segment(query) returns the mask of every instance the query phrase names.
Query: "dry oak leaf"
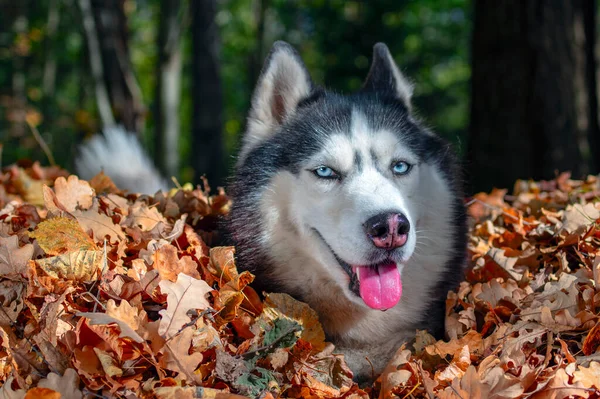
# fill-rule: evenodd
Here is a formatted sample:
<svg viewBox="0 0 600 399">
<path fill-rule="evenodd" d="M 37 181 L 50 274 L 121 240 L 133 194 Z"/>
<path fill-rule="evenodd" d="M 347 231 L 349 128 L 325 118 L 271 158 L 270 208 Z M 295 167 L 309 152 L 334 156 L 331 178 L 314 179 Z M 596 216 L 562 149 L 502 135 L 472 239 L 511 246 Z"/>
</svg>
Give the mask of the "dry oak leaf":
<svg viewBox="0 0 600 399">
<path fill-rule="evenodd" d="M 126 321 L 116 318 L 105 313 L 89 312 L 81 312 L 76 315 L 80 317 L 84 317 L 88 319 L 91 325 L 109 325 L 114 323 L 119 327 L 120 331 L 119 338 L 129 338 L 135 342 L 140 343 L 146 342 Z"/>
<path fill-rule="evenodd" d="M 446 368 L 439 372 L 435 376 L 435 380 L 443 382 L 450 383 L 456 378 L 462 378 L 466 372 L 471 363 L 469 348 L 466 344 L 460 352 L 456 353 L 452 361 Z"/>
<path fill-rule="evenodd" d="M 54 183 L 54 190 L 58 199 L 69 213 L 78 209 L 88 210 L 92 205 L 95 193 L 87 181 L 81 180 L 75 175 L 70 175 L 67 180 L 63 177 L 57 178 Z"/>
<path fill-rule="evenodd" d="M 13 185 L 26 202 L 38 206 L 44 205 L 44 197 L 43 193 L 44 181 L 36 180 L 29 176 L 25 170 L 19 167 L 14 167 L 10 169 L 14 176 Z"/>
<path fill-rule="evenodd" d="M 203 355 L 197 352 L 189 353 L 192 342 L 194 331 L 191 327 L 187 327 L 183 331 L 167 342 L 161 351 L 164 355 L 161 359 L 161 365 L 165 368 L 180 373 L 180 378 L 187 380 L 196 384 L 202 384 L 201 376 L 194 373 L 196 369 L 203 360 Z"/>
<path fill-rule="evenodd" d="M 390 399 L 396 397 L 392 392 L 394 387 L 400 386 L 410 378 L 410 371 L 406 370 L 399 370 L 402 366 L 409 362 L 411 357 L 411 352 L 402 345 L 396 352 L 392 358 L 388 363 L 379 378 L 381 382 L 381 389 L 379 399 Z"/>
<path fill-rule="evenodd" d="M 43 204 L 48 211 L 48 214 L 56 216 L 61 215 L 69 215 L 64 205 L 60 202 L 55 193 L 51 188 L 44 184 L 42 189 L 43 195 Z"/>
<path fill-rule="evenodd" d="M 206 294 L 213 290 L 204 280 L 199 280 L 180 272 L 175 283 L 164 280 L 159 283 L 162 293 L 167 295 L 167 308 L 160 311 L 161 318 L 159 330 L 159 334 L 165 338 L 169 339 L 175 336 L 185 324 L 189 323 L 191 320 L 187 313 L 191 309 L 198 309 L 203 310 L 210 307 L 210 303 L 206 299 Z"/>
<path fill-rule="evenodd" d="M 83 250 L 97 250 L 98 248 L 90 237 L 84 232 L 79 223 L 71 218 L 63 217 L 57 217 L 55 218 L 46 220 L 37 225 L 35 231 L 29 233 L 29 236 L 36 239 L 41 248 L 49 255 L 59 255 L 71 252 Z"/>
<path fill-rule="evenodd" d="M 111 378 L 116 377 L 121 377 L 123 374 L 123 370 L 117 366 L 117 362 L 109 353 L 98 348 L 94 347 L 93 349 L 97 356 L 104 371 L 107 376 Z"/>
<path fill-rule="evenodd" d="M 561 231 L 565 231 L 568 233 L 580 233 L 584 231 L 593 223 L 600 218 L 600 210 L 592 203 L 588 203 L 584 205 L 579 204 L 569 205 L 564 212 Z"/>
<path fill-rule="evenodd" d="M 600 322 L 598 322 L 588 333 L 583 341 L 582 350 L 583 353 L 588 356 L 596 352 L 600 344 Z"/>
<path fill-rule="evenodd" d="M 146 312 L 130 305 L 129 301 L 122 300 L 118 306 L 117 306 L 115 301 L 112 299 L 108 299 L 106 306 L 106 314 L 124 322 L 134 330 L 138 331 L 144 322 L 146 318 Z"/>
<path fill-rule="evenodd" d="M 159 223 L 163 225 L 170 225 L 166 218 L 160 213 L 156 207 L 150 207 L 145 203 L 141 201 L 138 201 L 131 206 L 129 210 L 129 214 L 126 219 L 122 224 L 128 227 L 138 227 L 143 231 L 149 231 L 155 228 Z"/>
<path fill-rule="evenodd" d="M 451 386 L 447 387 L 444 391 L 438 392 L 435 397 L 441 399 L 448 399 L 485 398 L 489 397 L 490 387 L 481 380 L 474 366 L 469 366 L 466 371 L 464 376 L 461 379 L 457 379 L 453 381 Z M 493 398 L 508 398 L 504 396 L 493 396 Z M 433 394 L 429 396 L 434 398 Z"/>
<path fill-rule="evenodd" d="M 154 268 L 158 271 L 162 280 L 167 280 L 175 282 L 179 273 L 183 273 L 197 279 L 201 279 L 200 273 L 198 271 L 196 262 L 189 256 L 185 256 L 180 259 L 177 254 L 177 249 L 172 245 L 163 245 L 156 250 L 152 255 Z"/>
<path fill-rule="evenodd" d="M 447 342 L 440 340 L 433 344 L 426 347 L 425 350 L 429 355 L 438 355 L 442 357 L 449 355 L 454 356 L 462 351 L 465 346 L 467 346 L 472 354 L 480 353 L 479 354 L 483 353 L 484 347 L 484 343 L 481 334 L 474 330 L 469 330 L 464 336 L 457 340 L 454 340 Z"/>
<path fill-rule="evenodd" d="M 273 293 L 267 295 L 264 301 L 263 313 L 260 317 L 272 322 L 278 318 L 285 317 L 292 319 L 301 324 L 303 328 L 300 338 L 311 343 L 315 351 L 319 352 L 325 348 L 325 335 L 322 327 L 319 321 L 317 313 L 305 303 L 298 301 L 289 295 L 281 293 Z"/>
<path fill-rule="evenodd" d="M 595 361 L 591 361 L 588 367 L 584 367 L 580 366 L 573 374 L 573 383 L 581 382 L 582 385 L 587 388 L 596 387 L 594 388 L 600 389 L 600 363 Z"/>
<path fill-rule="evenodd" d="M 35 263 L 48 275 L 56 279 L 63 279 L 81 281 L 88 281 L 98 277 L 97 271 L 102 267 L 104 257 L 103 252 L 99 250 L 85 250 L 65 254 L 52 257 L 35 260 Z"/>
<path fill-rule="evenodd" d="M 60 393 L 60 399 L 79 399 L 83 398 L 83 394 L 79 387 L 79 377 L 77 373 L 74 369 L 67 369 L 63 376 L 51 372 L 47 377 L 38 383 L 38 388 L 45 388 L 53 390 Z"/>
<path fill-rule="evenodd" d="M 591 389 L 584 387 L 581 381 L 574 381 L 573 384 L 569 383 L 570 376 L 565 369 L 558 369 L 546 386 L 540 391 L 535 393 L 531 398 L 538 399 L 560 399 L 569 397 L 588 398 Z"/>
<path fill-rule="evenodd" d="M 116 186 L 109 176 L 105 174 L 102 170 L 101 172 L 94 176 L 89 182 L 90 186 L 94 189 L 97 194 L 116 193 L 121 192 Z"/>
<path fill-rule="evenodd" d="M 28 268 L 28 262 L 34 254 L 34 245 L 28 244 L 22 247 L 19 247 L 18 238 L 17 236 L 11 236 L 9 237 L 0 237 L 0 276 L 4 277 L 18 275 L 26 276 Z"/>
<path fill-rule="evenodd" d="M 85 232 L 89 234 L 91 231 L 93 234 L 94 241 L 102 241 L 108 235 L 110 242 L 121 241 L 125 241 L 126 237 L 121 226 L 114 223 L 112 219 L 108 216 L 100 213 L 95 209 L 91 209 L 83 211 L 75 211 L 71 213 L 77 220 Z"/>
</svg>

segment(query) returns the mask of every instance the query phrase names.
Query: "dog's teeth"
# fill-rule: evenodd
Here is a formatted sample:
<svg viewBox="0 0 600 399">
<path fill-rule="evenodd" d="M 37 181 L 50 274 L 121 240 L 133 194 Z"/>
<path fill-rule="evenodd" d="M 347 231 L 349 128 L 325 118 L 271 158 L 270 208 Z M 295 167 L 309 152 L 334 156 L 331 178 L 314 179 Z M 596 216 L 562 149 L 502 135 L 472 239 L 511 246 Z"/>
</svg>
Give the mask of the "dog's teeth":
<svg viewBox="0 0 600 399">
<path fill-rule="evenodd" d="M 355 272 L 358 280 L 360 280 L 360 274 L 359 276 L 360 271 L 360 267 L 357 267 Z"/>
</svg>

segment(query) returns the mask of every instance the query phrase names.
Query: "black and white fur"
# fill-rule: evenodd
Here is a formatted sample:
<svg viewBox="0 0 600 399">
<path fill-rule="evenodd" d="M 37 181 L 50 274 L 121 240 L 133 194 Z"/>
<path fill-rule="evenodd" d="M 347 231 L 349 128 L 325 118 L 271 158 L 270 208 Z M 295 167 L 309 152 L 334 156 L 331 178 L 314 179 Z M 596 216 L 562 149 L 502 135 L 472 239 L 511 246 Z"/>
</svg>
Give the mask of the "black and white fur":
<svg viewBox="0 0 600 399">
<path fill-rule="evenodd" d="M 239 267 L 254 272 L 261 289 L 286 292 L 307 303 L 317 311 L 328 338 L 335 343 L 358 379 L 369 379 L 372 375 L 371 363 L 378 374 L 399 346 L 413 337 L 417 329 L 427 329 L 438 337 L 443 337 L 446 294 L 462 279 L 466 248 L 466 216 L 462 198 L 462 179 L 458 162 L 449 144 L 422 126 L 413 115 L 411 109 L 412 86 L 402 75 L 384 44 L 375 45 L 371 69 L 362 90 L 350 95 L 340 95 L 315 86 L 297 52 L 287 43 L 277 41 L 268 57 L 256 87 L 245 133 L 229 193 L 233 199 L 233 206 L 227 222 L 228 231 L 236 247 Z M 116 175 L 122 188 L 152 192 L 165 186 L 165 182 L 144 158 L 138 143 L 121 130 L 110 129 L 105 139 L 98 138 L 86 147 L 76 163 L 82 178 L 91 178 L 103 165 L 108 176 Z M 396 264 L 401 276 L 403 292 L 397 305 L 385 311 L 369 308 L 357 293 L 355 265 L 375 265 L 385 260 Z M 410 225 L 405 245 L 393 250 L 376 248 L 365 233 L 364 224 L 370 217 L 384 212 L 395 212 L 404 214 Z M 313 172 L 323 165 L 339 173 L 339 179 L 321 179 Z M 412 165 L 409 173 L 398 176 L 390 168 L 398 159 Z"/>
<path fill-rule="evenodd" d="M 401 343 L 413 338 L 416 329 L 428 329 L 438 337 L 443 336 L 446 294 L 462 279 L 466 242 L 466 221 L 459 164 L 449 144 L 420 125 L 411 112 L 412 85 L 402 76 L 384 43 L 375 45 L 371 69 L 362 90 L 350 95 L 341 95 L 314 86 L 301 58 L 290 45 L 277 41 L 267 59 L 254 93 L 247 127 L 230 191 L 233 201 L 229 224 L 240 265 L 258 275 L 257 279 L 268 289 L 287 292 L 307 303 L 317 311 L 327 335 L 346 356 L 347 362 L 359 378 L 370 377 L 372 364 L 378 374 Z M 399 303 L 386 311 L 368 308 L 352 288 L 352 278 L 344 268 L 350 265 L 370 265 L 390 257 L 396 262 L 402 276 L 403 293 Z M 370 216 L 391 210 L 402 212 L 412 225 L 406 245 L 391 252 L 374 247 L 365 234 L 363 225 Z M 320 179 L 312 172 L 321 165 L 333 168 L 342 177 L 335 181 Z M 406 160 L 413 167 L 408 175 L 396 176 L 389 170 L 394 160 Z"/>
</svg>

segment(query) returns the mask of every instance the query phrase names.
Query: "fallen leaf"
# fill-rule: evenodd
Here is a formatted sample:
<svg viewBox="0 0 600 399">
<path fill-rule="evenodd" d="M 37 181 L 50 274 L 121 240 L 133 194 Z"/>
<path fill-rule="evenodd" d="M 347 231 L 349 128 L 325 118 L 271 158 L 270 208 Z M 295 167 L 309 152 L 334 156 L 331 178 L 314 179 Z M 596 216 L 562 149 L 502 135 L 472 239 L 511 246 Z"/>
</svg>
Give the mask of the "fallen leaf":
<svg viewBox="0 0 600 399">
<path fill-rule="evenodd" d="M 33 257 L 34 248 L 32 244 L 27 244 L 21 247 L 19 245 L 17 236 L 12 236 L 8 237 L 0 237 L 0 276 L 6 277 L 17 276 L 24 276 L 27 274 L 28 266 L 28 261 Z"/>
<path fill-rule="evenodd" d="M 203 310 L 210 307 L 210 304 L 205 297 L 212 289 L 205 281 L 196 279 L 180 272 L 175 283 L 165 280 L 161 281 L 159 285 L 163 294 L 167 295 L 167 308 L 160 311 L 161 319 L 159 331 L 160 335 L 168 339 L 176 335 L 184 325 L 190 322 L 190 318 L 186 313 L 191 309 L 196 309 Z"/>
<path fill-rule="evenodd" d="M 79 180 L 78 176 L 72 175 L 66 179 L 62 177 L 57 178 L 54 183 L 54 190 L 58 199 L 69 213 L 78 209 L 84 210 L 89 209 L 92 205 L 92 200 L 95 193 L 87 181 Z"/>
<path fill-rule="evenodd" d="M 83 312 L 76 315 L 80 317 L 84 317 L 88 319 L 91 325 L 106 325 L 115 324 L 119 327 L 120 333 L 119 337 L 124 338 L 128 338 L 138 343 L 142 343 L 146 341 L 125 321 L 118 319 L 109 315 L 105 313 L 87 312 Z"/>
<path fill-rule="evenodd" d="M 268 320 L 272 321 L 282 317 L 287 317 L 299 323 L 302 327 L 302 332 L 300 338 L 310 343 L 316 351 L 321 351 L 325 346 L 325 335 L 322 327 L 319 322 L 317 313 L 306 304 L 296 300 L 289 295 L 285 294 L 274 293 L 266 296 L 264 303 L 263 316 Z"/>
<path fill-rule="evenodd" d="M 98 276 L 98 270 L 100 270 L 103 263 L 103 252 L 98 250 L 84 250 L 42 259 L 38 259 L 34 262 L 50 276 L 56 279 L 62 279 L 82 281 L 89 281 Z"/>
<path fill-rule="evenodd" d="M 42 249 L 49 255 L 59 255 L 71 252 L 92 250 L 97 250 L 98 248 L 88 235 L 83 231 L 78 222 L 70 218 L 62 217 L 58 217 L 41 222 L 38 224 L 35 231 L 29 233 L 30 237 L 35 238 Z"/>
</svg>

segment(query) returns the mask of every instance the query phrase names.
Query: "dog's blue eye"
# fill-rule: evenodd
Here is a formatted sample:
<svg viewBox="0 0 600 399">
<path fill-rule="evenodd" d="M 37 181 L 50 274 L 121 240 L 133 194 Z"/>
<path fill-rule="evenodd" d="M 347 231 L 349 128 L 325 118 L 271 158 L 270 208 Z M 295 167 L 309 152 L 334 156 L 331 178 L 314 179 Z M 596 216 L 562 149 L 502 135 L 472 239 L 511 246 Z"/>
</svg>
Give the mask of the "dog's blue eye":
<svg viewBox="0 0 600 399">
<path fill-rule="evenodd" d="M 404 161 L 400 161 L 396 163 L 395 163 L 392 168 L 394 174 L 399 175 L 403 175 L 409 172 L 411 165 Z"/>
<path fill-rule="evenodd" d="M 318 177 L 326 179 L 330 179 L 337 178 L 338 176 L 336 172 L 331 168 L 326 166 L 320 166 L 313 171 L 314 174 Z"/>
</svg>

